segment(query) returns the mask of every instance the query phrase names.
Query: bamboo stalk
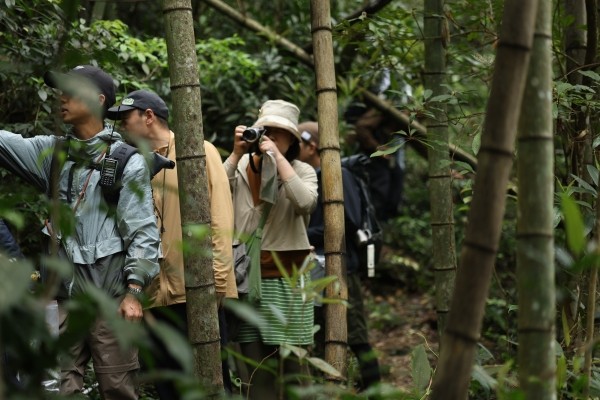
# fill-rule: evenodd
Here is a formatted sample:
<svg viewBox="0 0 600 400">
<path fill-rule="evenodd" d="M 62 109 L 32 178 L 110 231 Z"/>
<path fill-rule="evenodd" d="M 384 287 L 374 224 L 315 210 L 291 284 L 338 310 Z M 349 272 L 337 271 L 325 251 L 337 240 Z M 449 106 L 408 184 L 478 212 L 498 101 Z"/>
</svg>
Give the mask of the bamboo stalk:
<svg viewBox="0 0 600 400">
<path fill-rule="evenodd" d="M 329 0 L 311 0 L 311 24 L 314 53 L 316 86 L 318 106 L 318 119 L 320 138 L 319 146 L 322 163 L 322 180 L 324 219 L 324 252 L 326 260 L 326 276 L 337 276 L 337 282 L 326 287 L 326 297 L 342 301 L 348 298 L 346 277 L 344 212 L 342 180 L 338 126 L 337 95 Z M 345 378 L 347 367 L 347 323 L 346 306 L 341 303 L 325 304 L 325 360 L 339 371 Z M 327 375 L 327 380 L 338 381 L 341 379 Z"/>
<path fill-rule="evenodd" d="M 538 8 L 535 35 L 518 132 L 519 157 L 517 161 L 518 183 L 517 259 L 518 315 L 519 348 L 518 357 L 520 387 L 527 399 L 551 400 L 556 398 L 555 313 L 556 305 L 554 255 L 553 208 L 554 153 L 552 107 L 552 25 L 551 2 L 540 1 Z"/>
<path fill-rule="evenodd" d="M 506 199 L 506 189 L 513 162 L 514 141 L 522 100 L 533 37 L 533 31 L 538 2 L 534 0 L 507 0 L 505 3 L 502 30 L 498 47 L 490 96 L 488 103 L 481 148 L 478 157 L 478 171 L 475 178 L 473 198 L 469 212 L 469 220 L 463 245 L 453 298 L 446 329 L 442 338 L 440 359 L 433 383 L 431 400 L 464 400 L 467 396 L 476 347 L 480 334 L 487 296 L 501 231 Z"/>
<path fill-rule="evenodd" d="M 202 126 L 201 97 L 193 25 L 191 0 L 163 0 L 163 5 L 173 106 L 172 114 L 173 128 L 177 135 L 177 143 L 178 157 L 177 162 L 181 217 L 182 221 L 184 238 L 191 238 L 190 227 L 210 223 L 210 211 Z M 204 387 L 209 398 L 219 398 L 223 390 L 223 381 L 221 364 L 220 339 L 217 311 L 217 302 L 211 257 L 196 254 L 184 254 L 188 333 L 195 362 L 194 374 Z M 211 249 L 211 239 L 208 234 L 198 245 L 205 249 Z"/>
</svg>

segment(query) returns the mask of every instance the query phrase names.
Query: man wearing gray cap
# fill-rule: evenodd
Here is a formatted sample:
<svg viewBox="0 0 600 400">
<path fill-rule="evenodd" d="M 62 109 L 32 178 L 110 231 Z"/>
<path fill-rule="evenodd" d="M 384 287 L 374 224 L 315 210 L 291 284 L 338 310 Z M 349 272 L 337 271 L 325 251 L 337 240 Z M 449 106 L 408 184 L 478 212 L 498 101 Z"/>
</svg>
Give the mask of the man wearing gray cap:
<svg viewBox="0 0 600 400">
<path fill-rule="evenodd" d="M 96 66 L 84 65 L 76 67 L 65 74 L 50 72 L 43 77 L 47 85 L 60 90 L 60 115 L 65 123 L 72 125 L 64 137 L 41 135 L 29 138 L 5 131 L 0 131 L 0 165 L 23 178 L 47 194 L 53 193 L 55 184 L 59 200 L 72 209 L 75 223 L 72 233 L 61 232 L 58 224 L 46 223 L 45 233 L 58 239 L 58 256 L 72 265 L 72 274 L 61 283 L 58 291 L 60 334 L 67 332 L 69 328 L 64 302 L 71 297 L 95 287 L 116 300 L 115 311 L 128 321 L 138 322 L 143 314 L 138 297 L 142 290 L 158 272 L 159 237 L 152 201 L 149 169 L 142 155 L 134 153 L 124 168 L 118 202 L 112 205 L 105 197 L 105 191 L 112 187 L 111 155 L 122 143 L 121 136 L 104 125 L 103 117 L 115 100 L 115 88 L 111 76 Z M 121 348 L 111 327 L 104 318 L 98 317 L 87 334 L 71 348 L 71 358 L 61 365 L 61 394 L 73 394 L 81 392 L 87 363 L 92 359 L 101 394 L 104 399 L 137 399 L 134 381 L 136 371 L 139 367 L 136 348 Z M 56 145 L 62 147 L 67 156 L 62 166 L 51 154 Z"/>
<path fill-rule="evenodd" d="M 183 335 L 187 335 L 187 321 L 186 298 L 182 244 L 182 225 L 180 211 L 177 166 L 173 169 L 164 170 L 152 179 L 153 194 L 160 232 L 164 258 L 160 260 L 160 272 L 153 280 L 146 292 L 152 303 L 150 311 L 154 317 L 174 327 Z M 210 208 L 213 263 L 215 287 L 219 305 L 219 322 L 222 346 L 226 344 L 224 311 L 221 305 L 224 298 L 237 298 L 237 291 L 232 265 L 233 208 L 228 178 L 223 167 L 220 155 L 216 147 L 209 142 L 204 141 Z M 120 105 L 108 109 L 108 118 L 121 120 L 121 127 L 131 140 L 147 142 L 152 150 L 173 161 L 176 160 L 176 139 L 168 124 L 168 106 L 157 94 L 147 90 L 136 90 L 126 95 Z M 170 355 L 161 341 L 156 340 L 153 353 L 157 367 L 164 370 L 181 371 L 182 367 L 176 359 Z M 175 400 L 181 397 L 172 382 L 155 382 L 156 389 L 160 399 Z M 224 385 L 231 392 L 231 382 L 225 357 L 222 364 Z M 173 322 L 173 316 L 180 320 Z"/>
</svg>

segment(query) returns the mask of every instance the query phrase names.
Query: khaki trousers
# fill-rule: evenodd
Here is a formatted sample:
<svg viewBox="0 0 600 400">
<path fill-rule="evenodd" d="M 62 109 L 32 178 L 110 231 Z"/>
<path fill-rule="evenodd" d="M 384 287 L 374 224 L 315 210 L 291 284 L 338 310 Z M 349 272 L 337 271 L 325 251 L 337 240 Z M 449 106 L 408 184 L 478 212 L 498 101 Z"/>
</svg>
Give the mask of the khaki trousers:
<svg viewBox="0 0 600 400">
<path fill-rule="evenodd" d="M 90 331 L 84 339 L 73 346 L 70 350 L 70 358 L 61 363 L 61 382 L 60 393 L 66 395 L 80 393 L 83 389 L 85 369 L 91 358 L 92 361 L 101 396 L 104 400 L 137 400 L 138 396 L 136 392 L 135 381 L 136 372 L 139 368 L 137 348 L 129 349 L 121 349 L 115 336 L 104 320 L 98 318 L 91 327 Z M 67 312 L 59 303 L 59 333 L 63 334 L 67 328 Z"/>
</svg>

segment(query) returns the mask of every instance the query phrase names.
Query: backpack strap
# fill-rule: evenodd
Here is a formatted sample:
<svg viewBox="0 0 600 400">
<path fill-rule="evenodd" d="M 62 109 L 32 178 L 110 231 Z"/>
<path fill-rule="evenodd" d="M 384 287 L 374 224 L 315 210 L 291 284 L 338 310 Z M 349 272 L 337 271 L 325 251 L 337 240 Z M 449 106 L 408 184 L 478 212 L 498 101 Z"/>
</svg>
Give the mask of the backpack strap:
<svg viewBox="0 0 600 400">
<path fill-rule="evenodd" d="M 113 149 L 109 157 L 117 161 L 116 176 L 114 185 L 108 186 L 102 186 L 102 191 L 106 202 L 110 205 L 116 205 L 118 202 L 122 185 L 122 177 L 126 166 L 130 158 L 136 153 L 138 153 L 138 149 L 135 147 L 123 142 Z"/>
</svg>

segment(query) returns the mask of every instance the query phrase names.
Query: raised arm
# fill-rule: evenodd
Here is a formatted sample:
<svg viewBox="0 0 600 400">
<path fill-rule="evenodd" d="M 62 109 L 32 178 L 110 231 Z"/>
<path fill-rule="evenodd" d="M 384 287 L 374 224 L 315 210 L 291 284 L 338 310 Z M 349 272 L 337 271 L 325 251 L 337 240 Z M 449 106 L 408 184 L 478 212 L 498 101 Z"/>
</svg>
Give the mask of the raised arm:
<svg viewBox="0 0 600 400">
<path fill-rule="evenodd" d="M 54 145 L 58 137 L 44 135 L 31 138 L 24 138 L 20 135 L 5 131 L 0 131 L 0 166 L 7 169 L 44 192 L 48 192 L 50 169 Z"/>
</svg>

